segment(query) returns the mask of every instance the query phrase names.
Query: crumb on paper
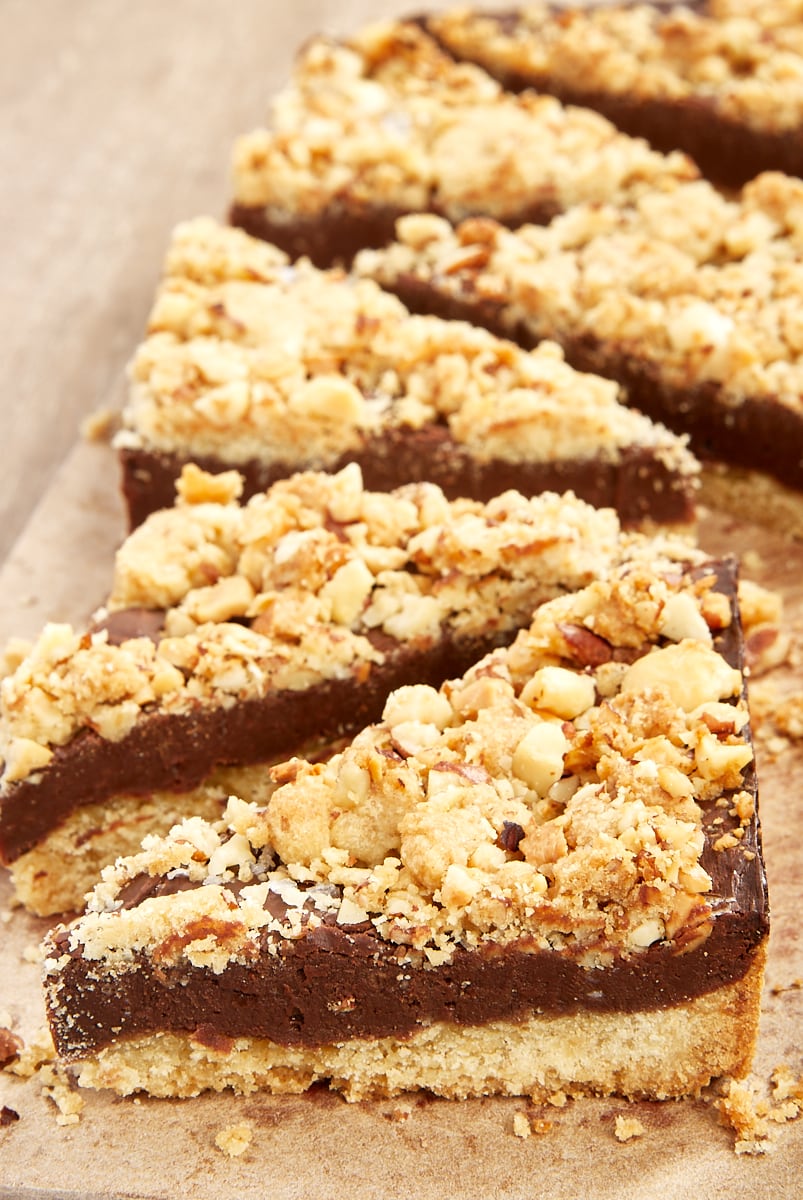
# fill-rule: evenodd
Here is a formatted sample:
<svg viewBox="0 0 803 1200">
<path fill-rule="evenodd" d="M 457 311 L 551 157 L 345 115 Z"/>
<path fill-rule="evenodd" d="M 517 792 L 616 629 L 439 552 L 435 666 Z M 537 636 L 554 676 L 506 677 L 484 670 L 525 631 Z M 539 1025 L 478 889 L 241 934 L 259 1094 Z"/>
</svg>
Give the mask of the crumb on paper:
<svg viewBox="0 0 803 1200">
<path fill-rule="evenodd" d="M 121 425 L 121 415 L 119 411 L 110 407 L 101 407 L 86 416 L 81 423 L 80 429 L 81 435 L 85 441 L 92 443 L 109 443 Z"/>
<path fill-rule="evenodd" d="M 558 1090 L 551 1094 L 547 1099 L 547 1101 L 551 1106 L 561 1108 L 566 1106 L 568 1102 L 568 1095 L 563 1091 Z"/>
<path fill-rule="evenodd" d="M 779 984 L 773 985 L 770 989 L 771 995 L 781 995 L 787 992 L 792 991 L 803 990 L 803 977 L 797 977 L 785 984 Z"/>
<path fill-rule="evenodd" d="M 513 1132 L 515 1136 L 522 1139 L 529 1138 L 532 1132 L 529 1118 L 524 1112 L 518 1111 L 514 1114 L 513 1121 Z"/>
<path fill-rule="evenodd" d="M 524 1139 L 528 1138 L 532 1135 L 542 1135 L 548 1132 L 552 1127 L 552 1122 L 545 1118 L 519 1111 L 514 1114 L 513 1121 L 513 1132 L 515 1136 Z"/>
<path fill-rule="evenodd" d="M 646 1131 L 645 1127 L 639 1119 L 632 1117 L 628 1117 L 620 1114 L 616 1117 L 614 1130 L 616 1139 L 621 1142 L 629 1141 L 640 1137 L 644 1135 Z"/>
<path fill-rule="evenodd" d="M 215 1135 L 215 1143 L 218 1148 L 230 1157 L 237 1157 L 243 1154 L 250 1146 L 253 1138 L 253 1129 L 251 1125 L 246 1123 L 224 1127 Z"/>
<path fill-rule="evenodd" d="M 44 951 L 41 944 L 30 943 L 24 947 L 21 955 L 22 961 L 36 965 L 43 961 Z"/>
<path fill-rule="evenodd" d="M 724 1093 L 714 1104 L 720 1114 L 720 1121 L 731 1128 L 736 1136 L 734 1148 L 736 1154 L 762 1155 L 774 1150 L 781 1126 L 800 1117 L 803 1112 L 803 1075 L 797 1076 L 787 1064 L 780 1064 L 770 1076 L 770 1095 L 762 1095 L 758 1084 L 754 1081 L 740 1082 L 728 1080 Z"/>
<path fill-rule="evenodd" d="M 412 1106 L 408 1103 L 400 1103 L 395 1105 L 388 1115 L 389 1120 L 396 1123 L 408 1120 L 412 1114 Z"/>
<path fill-rule="evenodd" d="M 55 1058 L 55 1050 L 49 1030 L 44 1026 L 35 1033 L 29 1044 L 22 1043 L 17 1057 L 4 1068 L 11 1073 L 23 1078 L 32 1078 L 43 1065 L 53 1062 Z"/>
<path fill-rule="evenodd" d="M 8 1106 L 4 1105 L 0 1110 L 0 1128 L 5 1128 L 15 1123 L 20 1120 L 20 1115 L 16 1110 Z"/>
<path fill-rule="evenodd" d="M 56 1123 L 61 1126 L 77 1124 L 80 1120 L 80 1115 L 85 1105 L 85 1101 L 79 1093 L 65 1070 L 57 1064 L 45 1064 L 38 1070 L 38 1077 L 42 1085 L 42 1094 L 53 1102 L 57 1108 Z"/>
<path fill-rule="evenodd" d="M 9 1064 L 18 1060 L 23 1044 L 22 1039 L 9 1028 L 11 1023 L 9 1019 L 0 1023 L 0 1068 L 4 1068 Z"/>
</svg>

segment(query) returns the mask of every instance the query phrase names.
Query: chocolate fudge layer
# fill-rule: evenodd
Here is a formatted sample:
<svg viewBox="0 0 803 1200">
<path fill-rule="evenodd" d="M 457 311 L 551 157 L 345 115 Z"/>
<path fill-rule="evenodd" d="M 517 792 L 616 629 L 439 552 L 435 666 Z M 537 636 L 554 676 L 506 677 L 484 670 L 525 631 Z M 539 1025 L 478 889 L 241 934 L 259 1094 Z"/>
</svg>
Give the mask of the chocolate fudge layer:
<svg viewBox="0 0 803 1200">
<path fill-rule="evenodd" d="M 368 27 L 345 44 L 314 38 L 300 53 L 291 82 L 274 100 L 270 130 L 258 130 L 240 139 L 235 148 L 233 221 L 296 256 L 306 255 L 319 265 L 348 261 L 359 247 L 382 245 L 392 237 L 394 219 L 405 213 L 428 210 L 456 222 L 473 214 L 488 214 L 511 225 L 544 220 L 578 202 L 627 202 L 645 191 L 697 177 L 695 165 L 683 154 L 660 155 L 641 141 L 621 134 L 608 121 L 589 110 L 563 107 L 554 97 L 506 93 L 483 69 L 454 62 L 417 23 L 385 23 Z"/>
<path fill-rule="evenodd" d="M 564 103 L 587 106 L 599 112 L 628 134 L 646 138 L 658 151 L 682 150 L 691 156 L 705 175 L 722 184 L 738 187 L 764 170 L 780 170 L 796 176 L 803 172 L 803 32 L 797 0 L 776 3 L 714 0 L 694 5 L 615 4 L 586 7 L 538 3 L 507 13 L 473 12 L 465 8 L 427 18 L 426 26 L 452 54 L 480 65 L 513 91 L 529 88 L 554 95 Z"/>
<path fill-rule="evenodd" d="M 390 695 L 381 720 L 323 765 L 295 759 L 272 770 L 275 790 L 264 808 L 233 798 L 217 824 L 190 820 L 105 872 L 82 918 L 52 934 L 45 969 L 48 1010 L 57 1047 L 85 1084 L 164 1095 L 190 1095 L 205 1087 L 296 1091 L 323 1077 L 355 1099 L 421 1085 L 443 1095 L 612 1091 L 658 1097 L 697 1091 L 717 1073 L 745 1073 L 752 1055 L 767 927 L 767 901 L 756 812 L 756 785 L 744 693 L 732 566 L 711 564 L 686 572 L 634 565 L 609 580 L 541 606 L 527 631 L 439 690 L 417 684 Z"/>
<path fill-rule="evenodd" d="M 727 200 L 703 181 L 642 199 L 633 209 L 581 205 L 544 228 L 531 226 L 512 232 L 491 221 L 469 220 L 456 229 L 431 215 L 404 218 L 398 225 L 399 242 L 386 250 L 362 252 L 355 268 L 399 293 L 409 307 L 445 316 L 469 318 L 530 346 L 545 337 L 559 341 L 572 365 L 616 378 L 637 408 L 690 435 L 692 448 L 702 457 L 762 471 L 798 493 L 803 485 L 803 375 L 800 300 L 803 290 L 800 213 L 803 183 L 768 173 L 746 187 L 738 200 Z"/>
<path fill-rule="evenodd" d="M 368 280 L 358 281 L 338 271 L 320 272 L 306 261 L 291 267 L 279 250 L 204 218 L 177 228 L 145 340 L 130 366 L 131 395 L 117 443 L 123 463 L 123 483 L 132 524 L 173 501 L 175 484 L 187 460 L 215 472 L 235 467 L 243 474 L 246 498 L 300 469 L 340 470 L 349 461 L 359 463 L 367 489 L 386 490 L 423 479 L 439 485 L 450 500 L 462 496 L 484 501 L 512 487 L 525 494 L 568 490 L 596 505 L 616 507 L 623 524 L 690 525 L 698 467 L 681 439 L 619 403 L 615 384 L 571 370 L 554 344 L 529 354 L 468 324 L 410 315 L 399 301 Z"/>
<path fill-rule="evenodd" d="M 81 844 L 89 837 L 95 866 L 101 845 L 140 844 L 135 797 L 167 796 L 171 825 L 180 798 L 191 814 L 211 772 L 286 757 L 310 739 L 324 740 L 350 732 L 379 716 L 387 693 L 404 682 L 436 683 L 463 670 L 488 648 L 510 641 L 540 602 L 606 575 L 623 559 L 657 552 L 651 539 L 622 534 L 615 514 L 554 493 L 531 499 L 509 491 L 489 502 L 447 501 L 438 487 L 421 483 L 384 495 L 364 490 L 356 465 L 335 474 L 298 474 L 240 506 L 236 499 L 242 481 L 234 472 L 210 477 L 192 466 L 184 469 L 178 506 L 153 515 L 129 537 L 117 554 L 114 582 L 105 613 L 85 632 L 50 625 L 0 688 L 4 769 L 0 794 L 0 854 L 12 867 L 19 897 L 40 912 L 76 905 Z M 669 562 L 695 556 L 686 544 L 665 543 Z M 204 811 L 220 801 L 220 784 L 205 794 Z M 65 839 L 73 846 L 69 876 L 63 869 Z M 121 797 L 133 828 L 115 811 Z"/>
</svg>

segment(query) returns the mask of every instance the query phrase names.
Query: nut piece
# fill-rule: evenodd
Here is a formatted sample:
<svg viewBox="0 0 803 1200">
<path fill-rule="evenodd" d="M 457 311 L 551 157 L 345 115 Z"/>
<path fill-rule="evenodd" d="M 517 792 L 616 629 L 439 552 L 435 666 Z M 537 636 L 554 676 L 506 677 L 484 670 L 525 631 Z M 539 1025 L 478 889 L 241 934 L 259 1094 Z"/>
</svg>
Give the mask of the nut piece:
<svg viewBox="0 0 803 1200">
<path fill-rule="evenodd" d="M 559 780 L 563 772 L 564 760 L 569 744 L 562 730 L 558 725 L 546 722 L 534 726 L 519 743 L 513 755 L 512 767 L 515 774 L 540 795 L 544 796 L 551 786 Z"/>
<path fill-rule="evenodd" d="M 537 670 L 522 690 L 521 700 L 533 708 L 546 710 L 566 720 L 570 720 L 580 715 L 595 703 L 595 685 L 592 677 L 555 666 L 546 666 Z"/>
<path fill-rule="evenodd" d="M 689 593 L 679 592 L 669 597 L 663 609 L 659 626 L 659 634 L 673 641 L 679 642 L 685 639 L 693 639 L 711 646 L 712 637 L 709 627 L 703 616 L 697 603 Z"/>
<path fill-rule="evenodd" d="M 392 727 L 408 721 L 414 721 L 434 725 L 441 731 L 452 722 L 454 714 L 450 703 L 442 693 L 427 685 L 407 685 L 396 689 L 388 698 L 383 713 L 383 720 Z"/>
<path fill-rule="evenodd" d="M 321 597 L 330 599 L 332 607 L 331 612 L 333 622 L 348 626 L 358 616 L 371 592 L 375 581 L 373 575 L 362 559 L 355 558 L 346 563 L 336 571 L 332 578 L 321 590 Z"/>
<path fill-rule="evenodd" d="M 733 696 L 741 690 L 742 680 L 739 671 L 730 667 L 722 657 L 712 649 L 697 642 L 685 639 L 681 642 L 652 652 L 639 659 L 628 668 L 621 685 L 622 693 L 641 691 L 654 687 L 662 687 L 668 692 L 673 702 L 685 712 L 690 712 L 702 704 Z"/>
</svg>

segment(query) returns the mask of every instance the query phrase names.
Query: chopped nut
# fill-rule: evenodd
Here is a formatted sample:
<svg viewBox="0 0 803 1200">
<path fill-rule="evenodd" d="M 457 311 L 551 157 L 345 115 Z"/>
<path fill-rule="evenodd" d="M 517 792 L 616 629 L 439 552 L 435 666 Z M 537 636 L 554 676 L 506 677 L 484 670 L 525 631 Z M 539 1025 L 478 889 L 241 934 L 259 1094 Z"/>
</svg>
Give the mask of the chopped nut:
<svg viewBox="0 0 803 1200">
<path fill-rule="evenodd" d="M 559 667 L 545 666 L 537 670 L 521 692 L 521 700 L 536 709 L 543 709 L 565 719 L 574 719 L 593 705 L 595 701 L 595 686 L 593 677 Z"/>
<path fill-rule="evenodd" d="M 540 795 L 545 795 L 549 788 L 562 776 L 564 760 L 569 744 L 561 728 L 557 725 L 547 722 L 543 722 L 533 726 L 517 746 L 513 756 L 513 772 Z"/>
</svg>

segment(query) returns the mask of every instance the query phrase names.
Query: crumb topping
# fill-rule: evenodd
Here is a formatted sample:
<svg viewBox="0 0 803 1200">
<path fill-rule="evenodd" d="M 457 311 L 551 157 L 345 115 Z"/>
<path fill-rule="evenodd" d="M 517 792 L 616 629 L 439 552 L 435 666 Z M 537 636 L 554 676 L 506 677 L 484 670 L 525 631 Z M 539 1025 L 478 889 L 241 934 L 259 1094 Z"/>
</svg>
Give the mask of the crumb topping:
<svg viewBox="0 0 803 1200">
<path fill-rule="evenodd" d="M 45 769 L 55 750 L 85 727 L 112 741 L 122 739 L 144 715 L 187 712 L 200 705 L 228 705 L 278 689 L 301 689 L 323 679 L 359 674 L 383 656 L 369 638 L 380 633 L 400 642 L 433 643 L 446 636 L 465 638 L 520 628 L 541 601 L 605 575 L 622 559 L 665 553 L 677 562 L 696 555 L 686 544 L 621 534 L 614 511 L 596 510 L 571 496 L 545 495 L 531 499 L 510 491 L 485 504 L 462 500 L 448 503 L 440 489 L 430 484 L 411 485 L 389 494 L 364 491 L 358 466 L 352 465 L 335 475 L 302 473 L 239 505 L 239 475 L 210 476 L 189 465 L 182 475 L 177 506 L 152 515 L 120 548 L 107 609 L 95 629 L 82 633 L 64 625 L 49 625 L 0 686 L 1 731 L 5 786 Z M 164 620 L 159 635 L 127 637 L 115 645 L 103 622 L 128 609 L 156 610 Z"/>
<path fill-rule="evenodd" d="M 529 93 L 517 97 L 506 93 L 479 67 L 454 63 L 418 25 L 387 22 L 366 28 L 345 45 L 314 38 L 300 54 L 291 83 L 277 96 L 272 109 L 272 130 L 258 130 L 238 140 L 234 158 L 235 199 L 246 206 L 265 207 L 275 219 L 313 218 L 325 208 L 342 204 L 387 206 L 396 211 L 437 210 L 456 221 L 477 211 L 510 218 L 539 204 L 553 212 L 580 201 L 626 200 L 648 188 L 696 176 L 696 167 L 683 154 L 660 155 L 643 141 L 620 134 L 609 122 L 589 110 L 565 107 L 551 97 Z"/>
<path fill-rule="evenodd" d="M 668 9 L 646 4 L 560 9 L 549 3 L 532 3 L 521 9 L 515 22 L 464 8 L 428 18 L 428 25 L 454 54 L 466 55 L 491 71 L 520 72 L 538 87 L 627 96 L 638 99 L 703 100 L 723 116 L 764 132 L 796 129 L 803 118 L 803 37 L 799 4 L 792 0 L 769 4 L 739 0 L 713 1 L 704 13 L 679 5 Z"/>
<path fill-rule="evenodd" d="M 641 197 L 630 207 L 580 205 L 543 227 L 527 226 L 512 232 L 485 218 L 466 221 L 455 230 L 445 220 L 426 214 L 404 217 L 397 224 L 398 243 L 385 250 L 360 252 L 355 269 L 391 287 L 400 276 L 411 275 L 458 299 L 492 302 L 511 331 L 520 323 L 536 338 L 553 338 L 561 343 L 587 337 L 615 362 L 624 354 L 655 368 L 664 382 L 681 389 L 717 384 L 717 394 L 731 404 L 762 397 L 799 411 L 803 392 L 803 324 L 800 317 L 803 292 L 803 183 L 779 174 L 766 172 L 747 185 L 737 200 L 727 199 L 702 180 Z"/>
<path fill-rule="evenodd" d="M 570 369 L 557 346 L 546 343 L 530 354 L 469 324 L 409 315 L 401 303 L 369 280 L 316 269 L 304 260 L 295 265 L 264 263 L 264 243 L 204 217 L 178 227 L 149 325 L 149 334 L 130 365 L 131 393 L 116 446 L 215 456 L 233 464 L 256 460 L 321 468 L 387 430 L 441 424 L 479 460 L 548 461 L 558 458 L 600 458 L 616 461 L 622 446 L 651 446 L 681 474 L 692 475 L 697 467 L 683 440 L 619 403 L 617 384 Z"/>
<path fill-rule="evenodd" d="M 68 938 L 84 955 L 130 969 L 143 950 L 167 965 L 183 959 L 219 972 L 232 960 L 247 961 L 265 947 L 275 955 L 281 938 L 296 938 L 323 923 L 369 930 L 431 967 L 449 961 L 457 946 L 474 948 L 488 940 L 504 946 L 525 936 L 532 947 L 561 949 L 591 967 L 663 942 L 688 951 L 705 939 L 712 928 L 711 879 L 699 860 L 704 846 L 703 807 L 741 785 L 743 769 L 752 761 L 742 677 L 717 653 L 703 612 L 714 579 L 656 574 L 636 562 L 611 578 L 545 604 L 510 648 L 496 651 L 439 690 L 422 685 L 401 688 L 389 697 L 380 723 L 361 732 L 344 751 L 321 764 L 294 759 L 271 770 L 275 790 L 264 807 L 232 797 L 220 823 L 186 820 L 165 838 L 148 838 L 141 853 L 108 867 Z M 143 877 L 182 878 L 192 887 L 125 905 L 127 885 Z M 58 974 L 59 960 L 52 957 L 46 970 Z"/>
</svg>

